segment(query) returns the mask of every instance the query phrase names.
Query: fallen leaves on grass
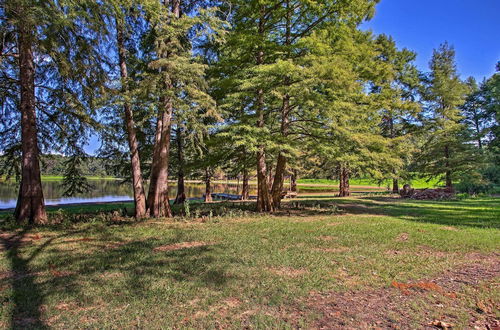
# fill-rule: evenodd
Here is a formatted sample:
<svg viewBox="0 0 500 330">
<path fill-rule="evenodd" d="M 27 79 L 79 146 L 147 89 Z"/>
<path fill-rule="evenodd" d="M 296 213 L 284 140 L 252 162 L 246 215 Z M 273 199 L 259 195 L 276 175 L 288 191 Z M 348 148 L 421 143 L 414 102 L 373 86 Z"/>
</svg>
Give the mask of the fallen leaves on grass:
<svg viewBox="0 0 500 330">
<path fill-rule="evenodd" d="M 495 309 L 494 303 L 490 300 L 486 301 L 477 301 L 476 306 L 478 311 L 485 314 L 492 314 L 494 309 Z"/>
<path fill-rule="evenodd" d="M 94 241 L 97 239 L 87 237 L 83 237 L 83 238 L 70 239 L 62 241 L 62 243 L 70 243 L 83 242 L 87 242 Z"/>
<path fill-rule="evenodd" d="M 179 243 L 160 246 L 157 247 L 153 249 L 154 252 L 158 252 L 169 251 L 179 250 L 189 248 L 201 247 L 206 246 L 213 244 L 214 243 L 202 242 L 198 242 L 194 241 L 192 242 L 185 242 Z"/>
<path fill-rule="evenodd" d="M 10 233 L 6 232 L 0 234 L 0 251 L 7 250 L 15 246 L 20 247 L 25 245 L 30 244 L 41 239 L 42 238 L 40 234 L 24 234 L 24 235 L 16 233 Z"/>
<path fill-rule="evenodd" d="M 57 270 L 53 264 L 49 264 L 49 270 L 52 276 L 55 277 L 64 277 L 69 276 L 75 274 L 74 272 L 68 271 L 61 271 Z"/>
<path fill-rule="evenodd" d="M 66 303 L 62 302 L 64 303 L 59 303 L 59 304 L 55 306 L 55 309 L 62 311 L 73 310 L 77 308 L 77 305 L 74 303 Z"/>
<path fill-rule="evenodd" d="M 450 293 L 446 292 L 442 287 L 433 282 L 423 281 L 415 283 L 401 283 L 396 281 L 392 281 L 392 286 L 399 289 L 404 295 L 408 295 L 412 292 L 409 290 L 426 291 L 431 291 L 438 292 L 442 294 L 451 298 L 456 298 L 456 294 L 452 292 Z"/>
<path fill-rule="evenodd" d="M 454 327 L 454 324 L 445 322 L 443 321 L 438 320 L 434 320 L 434 321 L 429 323 L 428 325 L 434 326 L 443 329 L 448 329 Z"/>
<path fill-rule="evenodd" d="M 436 320 L 446 323 L 459 319 L 458 312 L 447 313 L 443 315 L 434 312 L 431 308 L 437 301 L 450 311 L 458 308 L 469 313 L 471 317 L 468 328 L 487 329 L 494 329 L 498 323 L 495 317 L 480 313 L 474 308 L 470 309 L 467 298 L 463 298 L 469 288 L 477 293 L 479 283 L 497 278 L 500 274 L 500 266 L 497 255 L 483 255 L 480 263 L 466 264 L 444 272 L 431 280 L 422 281 L 416 284 L 395 284 L 407 290 L 415 290 L 414 294 L 409 295 L 403 294 L 392 288 L 364 289 L 353 289 L 353 285 L 346 285 L 347 291 L 312 292 L 305 302 L 300 300 L 290 312 L 298 318 L 308 313 L 319 316 L 310 328 L 340 329 L 349 328 L 357 329 L 392 328 L 408 329 L 417 328 L 430 328 L 429 322 Z M 428 289 L 441 290 L 445 293 L 450 292 L 460 292 L 461 296 L 454 300 L 447 297 L 436 297 L 435 292 Z M 336 272 L 349 278 L 348 272 L 341 269 Z M 430 313 L 422 314 L 419 306 L 426 308 Z M 480 304 L 484 309 L 489 308 Z"/>
</svg>

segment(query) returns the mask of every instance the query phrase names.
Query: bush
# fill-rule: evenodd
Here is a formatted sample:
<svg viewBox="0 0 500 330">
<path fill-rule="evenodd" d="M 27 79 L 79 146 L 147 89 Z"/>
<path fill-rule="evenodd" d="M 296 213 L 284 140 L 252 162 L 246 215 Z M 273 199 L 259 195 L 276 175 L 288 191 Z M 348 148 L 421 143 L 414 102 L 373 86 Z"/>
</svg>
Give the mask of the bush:
<svg viewBox="0 0 500 330">
<path fill-rule="evenodd" d="M 497 166 L 493 164 L 492 165 L 487 167 L 483 172 L 483 174 L 484 178 L 490 182 L 495 184 L 500 185 L 500 166 Z"/>
<path fill-rule="evenodd" d="M 470 195 L 474 195 L 491 193 L 494 189 L 495 185 L 491 182 L 478 173 L 473 174 L 468 176 L 463 177 L 460 181 L 455 187 L 458 192 L 462 193 L 466 193 Z"/>
</svg>

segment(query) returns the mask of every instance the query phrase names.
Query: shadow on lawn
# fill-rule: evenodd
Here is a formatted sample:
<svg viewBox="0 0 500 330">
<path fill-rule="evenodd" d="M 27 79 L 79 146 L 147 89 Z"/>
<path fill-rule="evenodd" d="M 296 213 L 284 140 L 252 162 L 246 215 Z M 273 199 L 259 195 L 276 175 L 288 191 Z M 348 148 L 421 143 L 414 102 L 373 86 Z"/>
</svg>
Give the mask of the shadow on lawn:
<svg viewBox="0 0 500 330">
<path fill-rule="evenodd" d="M 41 308 L 43 301 L 43 294 L 38 286 L 35 282 L 35 275 L 30 271 L 29 264 L 43 248 L 38 249 L 30 256 L 24 259 L 20 252 L 21 245 L 25 243 L 26 239 L 27 231 L 26 230 L 10 235 L 4 235 L 0 238 L 3 249 L 7 252 L 5 254 L 11 265 L 11 272 L 3 278 L 12 281 L 12 303 L 13 301 L 11 320 L 11 328 L 14 329 L 30 327 L 40 329 L 49 329 L 41 319 Z"/>
<path fill-rule="evenodd" d="M 434 224 L 483 228 L 500 228 L 499 213 L 499 208 L 495 209 L 499 202 L 495 200 L 482 200 L 474 204 L 469 201 L 425 201 L 405 200 L 383 197 L 365 197 L 357 200 L 339 199 L 335 200 L 341 210 L 354 214 L 367 214 L 391 216 L 417 222 L 434 223 Z"/>
<path fill-rule="evenodd" d="M 500 228 L 500 211 L 498 207 L 500 200 L 495 198 L 474 200 L 421 201 L 407 200 L 381 195 L 382 196 L 367 196 L 354 199 L 337 198 L 330 196 L 306 196 L 281 203 L 283 208 L 272 214 L 276 217 L 306 217 L 338 214 L 343 212 L 354 214 L 359 214 L 379 216 L 389 216 L 411 221 L 433 223 L 448 226 L 460 226 L 482 228 Z M 252 202 L 223 202 L 225 203 L 203 204 L 197 205 L 205 214 L 210 210 L 216 215 L 227 215 L 230 210 L 247 212 L 247 215 L 257 215 L 254 210 L 256 205 Z"/>
<path fill-rule="evenodd" d="M 122 241 L 106 229 L 98 233 L 92 230 L 65 233 L 46 238 L 37 238 L 36 242 L 30 239 L 33 235 L 27 230 L 10 234 L 1 234 L 0 240 L 12 270 L 0 280 L 0 284 L 9 283 L 12 287 L 12 295 L 8 300 L 12 306 L 10 325 L 12 329 L 46 329 L 51 328 L 44 319 L 44 306 L 51 296 L 66 296 L 79 297 L 77 301 L 93 301 L 97 296 L 88 296 L 86 292 L 86 281 L 102 282 L 102 287 L 109 286 L 110 282 L 118 280 L 125 284 L 123 290 L 110 293 L 118 296 L 123 295 L 123 299 L 140 299 L 149 294 L 156 294 L 152 287 L 159 281 L 188 282 L 193 281 L 208 288 L 216 289 L 226 284 L 232 276 L 226 270 L 227 262 L 236 263 L 241 262 L 236 258 L 220 263 L 217 250 L 221 247 L 214 242 L 207 242 L 207 245 L 156 252 L 155 248 L 190 241 L 181 230 L 174 228 L 175 234 L 168 239 L 150 238 L 143 240 Z M 33 263 L 43 250 L 43 260 L 37 260 L 37 266 L 35 270 Z M 72 249 L 74 243 L 78 245 L 78 249 Z"/>
</svg>

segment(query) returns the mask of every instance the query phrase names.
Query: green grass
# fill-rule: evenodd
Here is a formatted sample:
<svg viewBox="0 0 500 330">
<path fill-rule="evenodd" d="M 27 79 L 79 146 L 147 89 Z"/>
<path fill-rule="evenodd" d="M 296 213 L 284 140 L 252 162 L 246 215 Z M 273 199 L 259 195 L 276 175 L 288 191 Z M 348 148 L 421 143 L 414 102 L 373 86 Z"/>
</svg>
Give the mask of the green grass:
<svg viewBox="0 0 500 330">
<path fill-rule="evenodd" d="M 249 203 L 190 204 L 191 219 L 133 221 L 116 212 L 90 216 L 86 222 L 15 231 L 6 225 L 0 239 L 4 247 L 0 257 L 0 327 L 39 328 L 217 328 L 269 328 L 312 327 L 320 312 L 305 304 L 312 292 L 359 292 L 389 288 L 394 280 L 402 282 L 433 278 L 445 270 L 459 268 L 474 254 L 489 255 L 500 249 L 500 199 L 484 198 L 436 202 L 404 201 L 375 196 L 359 198 L 335 199 L 327 198 L 301 199 L 285 202 L 284 210 L 273 215 L 258 215 L 252 212 L 254 205 Z M 500 299 L 498 286 L 484 289 L 479 286 L 465 288 L 457 293 L 457 299 L 433 298 L 431 293 L 414 293 L 430 297 L 408 316 L 422 327 L 440 314 L 450 316 L 458 328 L 467 326 L 471 314 L 475 313 L 475 299 Z M 81 212 L 102 212 L 101 206 L 66 207 L 58 216 L 69 216 Z M 155 252 L 154 248 L 186 242 L 202 242 L 207 244 L 196 247 Z M 105 211 L 123 209 L 123 204 L 111 204 Z M 355 327 L 360 324 L 354 319 L 346 326 Z M 441 309 L 434 311 L 438 299 Z"/>
<path fill-rule="evenodd" d="M 380 182 L 376 180 L 370 179 L 350 179 L 350 186 L 363 186 L 386 187 L 392 187 L 392 181 L 386 180 Z M 425 188 L 432 188 L 436 187 L 440 185 L 439 181 L 434 179 L 427 182 L 427 179 L 414 179 L 409 182 L 413 188 L 418 188 L 416 189 Z M 339 182 L 338 180 L 320 179 L 299 179 L 298 182 L 300 184 L 312 184 L 329 185 L 333 185 L 338 186 Z M 401 186 L 408 182 L 401 182 L 400 184 Z"/>
</svg>

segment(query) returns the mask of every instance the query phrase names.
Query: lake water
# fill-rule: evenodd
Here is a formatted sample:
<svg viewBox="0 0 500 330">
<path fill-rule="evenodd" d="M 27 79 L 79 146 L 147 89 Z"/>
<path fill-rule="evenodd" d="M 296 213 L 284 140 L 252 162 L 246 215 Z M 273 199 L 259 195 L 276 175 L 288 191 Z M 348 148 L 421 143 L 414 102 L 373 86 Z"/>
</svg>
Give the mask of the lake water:
<svg viewBox="0 0 500 330">
<path fill-rule="evenodd" d="M 124 201 L 132 200 L 133 196 L 132 188 L 130 183 L 123 183 L 119 180 L 88 180 L 93 189 L 87 193 L 71 197 L 63 197 L 64 190 L 61 185 L 61 181 L 44 181 L 42 183 L 46 205 L 66 204 L 77 203 L 103 202 Z M 16 206 L 18 187 L 18 183 L 12 182 L 2 182 L 0 185 L 0 209 L 13 208 Z M 218 184 L 216 183 L 212 185 L 212 193 L 241 194 L 241 185 L 233 184 Z M 186 194 L 188 198 L 201 198 L 205 191 L 205 185 L 201 183 L 186 183 Z M 177 189 L 175 183 L 169 183 L 169 198 L 175 198 Z M 250 193 L 255 194 L 254 186 L 250 185 Z"/>
</svg>

